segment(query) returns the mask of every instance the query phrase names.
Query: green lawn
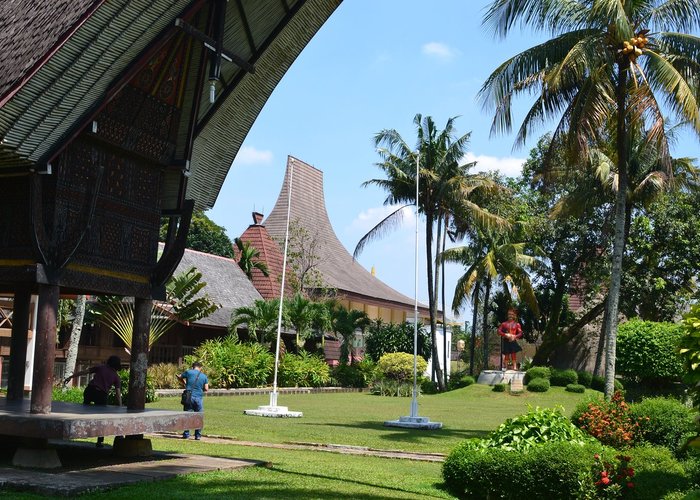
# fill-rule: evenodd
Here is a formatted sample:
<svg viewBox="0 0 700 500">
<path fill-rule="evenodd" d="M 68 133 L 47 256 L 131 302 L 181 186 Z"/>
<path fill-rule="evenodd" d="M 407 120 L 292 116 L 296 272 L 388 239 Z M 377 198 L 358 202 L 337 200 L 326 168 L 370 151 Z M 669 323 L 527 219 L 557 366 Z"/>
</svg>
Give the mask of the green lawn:
<svg viewBox="0 0 700 500">
<path fill-rule="evenodd" d="M 526 412 L 529 406 L 550 407 L 563 406 L 568 415 L 585 395 L 568 393 L 561 388 L 553 388 L 545 394 L 525 393 L 517 396 L 494 392 L 487 386 L 475 385 L 445 394 L 422 396 L 419 400 L 419 414 L 444 423 L 444 428 L 436 431 L 408 430 L 384 427 L 383 422 L 409 413 L 410 399 L 381 397 L 362 393 L 280 395 L 279 404 L 304 413 L 301 419 L 279 419 L 245 416 L 242 411 L 269 403 L 269 396 L 210 397 L 205 400 L 205 435 L 219 435 L 233 438 L 230 444 L 210 443 L 168 438 L 154 438 L 154 450 L 268 461 L 269 467 L 250 467 L 236 471 L 195 474 L 160 482 L 127 486 L 107 493 L 94 493 L 89 496 L 107 499 L 116 498 L 181 499 L 192 498 L 275 499 L 279 498 L 306 499 L 326 498 L 345 499 L 453 498 L 441 488 L 441 463 L 435 463 L 310 451 L 289 450 L 240 446 L 235 440 L 275 443 L 296 442 L 343 444 L 395 450 L 447 453 L 464 438 L 484 435 L 508 418 Z M 180 407 L 177 398 L 163 398 L 149 407 L 174 409 Z M 0 491 L 0 497 L 33 499 L 42 497 Z"/>
<path fill-rule="evenodd" d="M 246 409 L 253 409 L 269 403 L 269 396 L 209 397 L 205 399 L 205 421 L 204 434 L 225 436 L 239 440 L 278 443 L 301 442 L 342 444 L 394 450 L 447 453 L 462 439 L 481 436 L 497 427 L 506 419 L 527 412 L 528 406 L 553 407 L 561 404 L 568 415 L 584 395 L 569 393 L 556 386 L 546 393 L 524 393 L 518 396 L 493 392 L 489 386 L 473 385 L 466 388 L 442 394 L 420 396 L 419 401 L 419 414 L 443 423 L 443 429 L 432 431 L 409 430 L 385 427 L 382 422 L 410 414 L 410 399 L 374 396 L 367 393 L 355 393 L 280 395 L 278 403 L 305 414 L 300 419 L 282 419 L 247 416 L 242 413 Z M 148 406 L 162 408 L 180 408 L 177 398 L 164 398 Z"/>
</svg>

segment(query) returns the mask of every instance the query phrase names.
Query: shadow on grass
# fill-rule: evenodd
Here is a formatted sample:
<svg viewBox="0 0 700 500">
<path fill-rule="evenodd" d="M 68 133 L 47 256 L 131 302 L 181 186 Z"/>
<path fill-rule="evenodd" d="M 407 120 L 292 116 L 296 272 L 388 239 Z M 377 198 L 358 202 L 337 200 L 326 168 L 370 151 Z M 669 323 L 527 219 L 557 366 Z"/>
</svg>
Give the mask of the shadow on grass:
<svg viewBox="0 0 700 500">
<path fill-rule="evenodd" d="M 314 426 L 322 425 L 326 426 L 357 429 L 370 429 L 384 432 L 379 438 L 389 441 L 412 443 L 420 442 L 426 438 L 441 439 L 459 439 L 482 438 L 489 434 L 489 431 L 479 430 L 457 429 L 444 428 L 432 430 L 408 429 L 384 426 L 383 422 L 371 421 L 365 421 L 349 424 L 331 423 L 323 424 L 313 423 Z"/>
</svg>

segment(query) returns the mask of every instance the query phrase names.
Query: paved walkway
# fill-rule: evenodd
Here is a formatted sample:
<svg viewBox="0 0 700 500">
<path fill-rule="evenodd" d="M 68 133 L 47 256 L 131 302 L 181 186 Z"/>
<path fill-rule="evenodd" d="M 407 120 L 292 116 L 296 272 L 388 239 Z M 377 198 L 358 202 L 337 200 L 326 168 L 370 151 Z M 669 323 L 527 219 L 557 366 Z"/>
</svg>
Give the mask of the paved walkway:
<svg viewBox="0 0 700 500">
<path fill-rule="evenodd" d="M 261 461 L 219 458 L 200 455 L 192 455 L 158 452 L 147 458 L 117 459 L 112 456 L 111 447 L 96 449 L 93 443 L 81 442 L 51 442 L 58 448 L 64 467 L 54 471 L 43 471 L 23 469 L 0 465 L 0 490 L 7 488 L 47 495 L 74 496 L 92 491 L 113 489 L 129 484 L 167 479 L 182 475 L 220 470 L 231 470 L 244 467 L 266 465 Z M 268 443 L 236 440 L 222 436 L 202 436 L 202 441 L 224 445 L 312 451 L 436 462 L 444 462 L 445 454 L 404 452 L 393 450 L 382 450 L 365 447 L 334 444 L 302 443 Z M 181 435 L 173 433 L 157 433 L 149 436 L 164 438 L 181 439 Z"/>
<path fill-rule="evenodd" d="M 266 448 L 287 449 L 326 452 L 343 454 L 373 456 L 388 458 L 393 458 L 435 462 L 442 462 L 446 459 L 446 454 L 434 453 L 428 453 L 408 452 L 393 450 L 385 450 L 366 447 L 337 444 L 325 444 L 300 442 L 286 443 L 270 443 L 235 440 L 224 436 L 217 436 L 210 435 L 201 437 L 203 442 L 217 443 L 222 444 Z M 153 437 L 161 437 L 177 439 L 181 439 L 180 434 L 164 432 L 150 435 Z"/>
<path fill-rule="evenodd" d="M 157 452 L 151 457 L 125 463 L 123 458 L 118 464 L 111 456 L 111 448 L 96 449 L 93 443 L 63 443 L 59 445 L 59 452 L 69 455 L 68 460 L 62 460 L 66 466 L 55 471 L 47 472 L 9 467 L 0 467 L 0 490 L 7 488 L 12 490 L 25 491 L 46 495 L 74 496 L 91 491 L 112 489 L 129 484 L 167 479 L 182 475 L 220 470 L 231 470 L 249 466 L 264 465 L 264 462 L 257 461 L 219 458 L 197 455 L 188 455 Z"/>
</svg>

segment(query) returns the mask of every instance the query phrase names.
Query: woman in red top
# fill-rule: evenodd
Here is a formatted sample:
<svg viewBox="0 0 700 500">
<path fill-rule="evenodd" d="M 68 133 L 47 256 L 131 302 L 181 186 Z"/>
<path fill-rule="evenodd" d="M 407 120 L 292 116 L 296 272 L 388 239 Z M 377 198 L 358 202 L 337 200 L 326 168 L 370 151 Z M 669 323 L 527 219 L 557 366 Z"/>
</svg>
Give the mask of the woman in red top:
<svg viewBox="0 0 700 500">
<path fill-rule="evenodd" d="M 502 345 L 503 367 L 506 368 L 512 364 L 513 369 L 517 369 L 516 358 L 517 352 L 523 350 L 517 342 L 517 340 L 523 337 L 522 327 L 517 320 L 517 312 L 513 309 L 508 309 L 508 319 L 499 326 L 498 333 L 502 338 Z"/>
</svg>

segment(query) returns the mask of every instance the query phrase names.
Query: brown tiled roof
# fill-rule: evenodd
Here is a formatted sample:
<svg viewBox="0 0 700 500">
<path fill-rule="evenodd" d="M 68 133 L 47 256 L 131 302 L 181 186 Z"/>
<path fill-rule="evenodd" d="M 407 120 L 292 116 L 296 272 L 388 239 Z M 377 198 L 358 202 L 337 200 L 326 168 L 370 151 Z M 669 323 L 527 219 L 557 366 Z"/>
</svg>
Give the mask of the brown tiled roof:
<svg viewBox="0 0 700 500">
<path fill-rule="evenodd" d="M 414 299 L 401 294 L 374 276 L 355 261 L 336 236 L 328 216 L 325 203 L 323 184 L 323 172 L 291 156 L 288 158 L 287 169 L 280 194 L 274 207 L 264 223 L 269 233 L 273 238 L 280 240 L 284 238 L 286 227 L 288 191 L 290 176 L 293 170 L 290 221 L 297 221 L 312 237 L 316 237 L 322 243 L 319 247 L 319 270 L 322 274 L 327 285 L 336 289 L 340 292 L 349 292 L 354 296 L 366 297 L 386 303 L 388 307 L 393 306 L 412 311 L 414 307 Z"/>
<path fill-rule="evenodd" d="M 280 278 L 282 273 L 283 261 L 283 255 L 278 243 L 273 240 L 263 224 L 251 224 L 243 233 L 239 238 L 243 241 L 248 242 L 260 252 L 260 260 L 266 263 L 268 268 L 269 276 L 265 277 L 259 269 L 254 269 L 252 283 L 264 299 L 277 298 L 280 296 Z"/>
</svg>

